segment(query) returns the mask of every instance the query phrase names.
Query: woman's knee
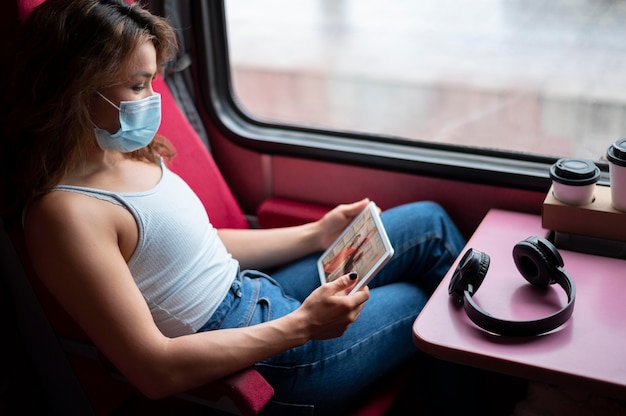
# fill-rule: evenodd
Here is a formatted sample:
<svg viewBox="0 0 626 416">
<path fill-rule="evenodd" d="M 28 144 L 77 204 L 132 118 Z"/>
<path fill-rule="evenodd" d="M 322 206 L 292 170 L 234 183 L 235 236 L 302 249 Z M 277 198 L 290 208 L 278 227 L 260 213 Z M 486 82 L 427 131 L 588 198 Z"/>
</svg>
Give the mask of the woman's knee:
<svg viewBox="0 0 626 416">
<path fill-rule="evenodd" d="M 388 209 L 382 213 L 382 217 L 392 220 L 397 219 L 401 219 L 404 223 L 408 223 L 422 220 L 426 218 L 432 219 L 435 218 L 440 218 L 444 220 L 450 220 L 448 215 L 441 205 L 433 201 L 418 201 L 401 205 Z"/>
<path fill-rule="evenodd" d="M 454 223 L 442 206 L 435 202 L 431 201 L 419 201 L 395 207 L 383 212 L 381 217 L 390 236 L 397 233 L 401 234 L 406 233 L 418 235 L 430 234 L 434 232 L 439 235 L 444 236 L 451 233 L 451 238 L 455 239 L 459 239 L 460 235 Z"/>
</svg>

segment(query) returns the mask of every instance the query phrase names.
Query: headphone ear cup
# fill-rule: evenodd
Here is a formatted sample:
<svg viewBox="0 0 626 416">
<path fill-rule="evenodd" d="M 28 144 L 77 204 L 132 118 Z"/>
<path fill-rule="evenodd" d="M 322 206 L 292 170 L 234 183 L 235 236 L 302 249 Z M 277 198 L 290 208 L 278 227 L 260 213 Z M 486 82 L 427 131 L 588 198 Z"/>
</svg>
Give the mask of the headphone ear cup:
<svg viewBox="0 0 626 416">
<path fill-rule="evenodd" d="M 554 282 L 554 276 L 557 268 L 563 265 L 560 255 L 554 246 L 548 240 L 538 237 L 530 237 L 514 245 L 513 251 L 513 258 L 517 268 L 524 278 L 530 283 L 539 287 L 546 287 Z"/>
<path fill-rule="evenodd" d="M 455 298 L 458 302 L 462 302 L 466 289 L 472 297 L 481 285 L 486 275 L 490 262 L 490 257 L 485 253 L 471 248 L 466 251 L 454 272 L 448 288 L 449 294 Z"/>
</svg>

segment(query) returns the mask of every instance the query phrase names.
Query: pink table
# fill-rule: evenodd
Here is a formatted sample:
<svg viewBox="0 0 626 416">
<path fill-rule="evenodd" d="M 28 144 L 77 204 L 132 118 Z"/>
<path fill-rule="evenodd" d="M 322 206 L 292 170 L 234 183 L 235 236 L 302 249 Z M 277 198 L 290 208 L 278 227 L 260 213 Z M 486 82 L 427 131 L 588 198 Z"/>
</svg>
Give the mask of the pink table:
<svg viewBox="0 0 626 416">
<path fill-rule="evenodd" d="M 563 327 L 542 336 L 522 338 L 508 338 L 489 334 L 475 326 L 467 317 L 462 307 L 452 302 L 448 294 L 448 285 L 456 264 L 448 273 L 414 323 L 413 328 L 414 341 L 420 349 L 439 358 L 540 381 L 582 388 L 626 400 L 626 260 L 595 256 L 571 251 L 560 250 L 567 270 L 576 283 L 577 291 L 575 309 L 572 317 Z M 558 310 L 566 301 L 565 293 L 559 285 L 552 285 L 548 291 L 536 291 L 518 272 L 512 258 L 512 248 L 518 242 L 532 235 L 546 237 L 549 231 L 542 229 L 540 216 L 491 209 L 464 249 L 471 247 L 490 254 L 491 263 L 485 279 L 473 299 L 487 312 L 504 319 L 522 320 L 542 317 Z"/>
</svg>

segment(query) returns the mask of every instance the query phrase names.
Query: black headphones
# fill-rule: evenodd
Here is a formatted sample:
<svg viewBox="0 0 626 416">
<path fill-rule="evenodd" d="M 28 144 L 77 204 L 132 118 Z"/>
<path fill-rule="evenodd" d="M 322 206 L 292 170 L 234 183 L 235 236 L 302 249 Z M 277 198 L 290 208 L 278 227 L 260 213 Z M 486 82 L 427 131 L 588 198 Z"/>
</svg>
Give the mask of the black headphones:
<svg viewBox="0 0 626 416">
<path fill-rule="evenodd" d="M 453 299 L 464 305 L 464 309 L 470 319 L 479 327 L 491 333 L 507 336 L 530 336 L 537 335 L 552 331 L 566 322 L 573 313 L 576 289 L 574 281 L 563 268 L 564 264 L 561 256 L 557 249 L 551 242 L 544 238 L 532 236 L 514 245 L 513 258 L 517 268 L 528 282 L 538 287 L 547 287 L 551 284 L 558 283 L 567 293 L 568 303 L 560 310 L 546 317 L 535 320 L 521 321 L 513 321 L 496 318 L 483 310 L 475 303 L 472 297 L 477 291 L 483 281 L 489 267 L 490 259 L 487 254 L 471 248 L 466 251 L 459 263 L 451 279 L 448 290 Z"/>
</svg>

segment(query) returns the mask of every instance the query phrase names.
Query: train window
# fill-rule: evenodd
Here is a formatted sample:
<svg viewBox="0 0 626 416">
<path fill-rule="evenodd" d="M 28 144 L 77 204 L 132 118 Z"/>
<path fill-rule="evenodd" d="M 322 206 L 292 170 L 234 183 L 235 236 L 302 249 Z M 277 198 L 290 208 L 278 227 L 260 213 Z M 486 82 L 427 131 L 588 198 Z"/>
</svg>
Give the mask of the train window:
<svg viewBox="0 0 626 416">
<path fill-rule="evenodd" d="M 479 0 L 468 2 L 449 0 L 238 0 L 225 2 L 232 88 L 236 101 L 251 118 L 268 122 L 368 134 L 372 137 L 392 137 L 420 143 L 438 143 L 549 157 L 578 157 L 599 160 L 613 141 L 621 137 L 626 125 L 626 7 L 620 2 L 608 2 L 557 0 L 546 2 L 499 0 Z"/>
</svg>

